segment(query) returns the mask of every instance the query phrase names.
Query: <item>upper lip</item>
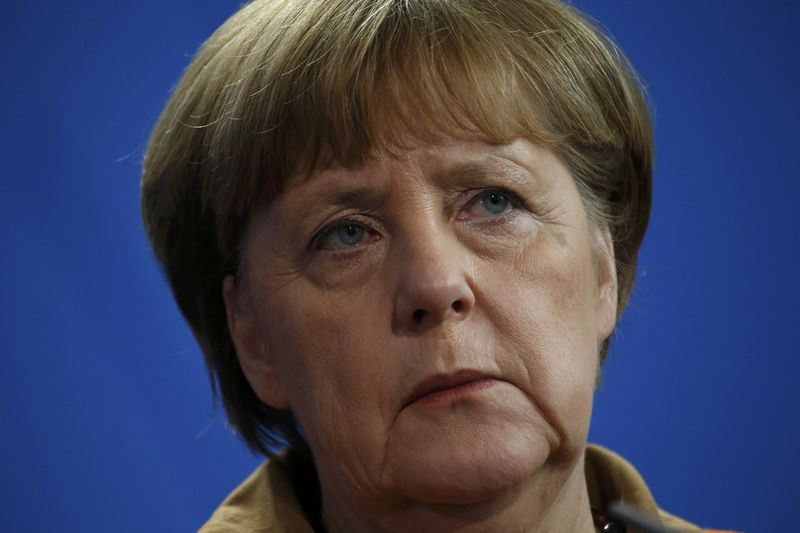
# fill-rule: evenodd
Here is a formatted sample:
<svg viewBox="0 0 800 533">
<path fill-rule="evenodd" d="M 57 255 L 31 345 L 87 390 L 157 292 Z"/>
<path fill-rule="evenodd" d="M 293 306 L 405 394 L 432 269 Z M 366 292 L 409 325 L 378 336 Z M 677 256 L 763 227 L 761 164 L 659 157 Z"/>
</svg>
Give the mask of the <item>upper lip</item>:
<svg viewBox="0 0 800 533">
<path fill-rule="evenodd" d="M 455 387 L 468 383 L 484 379 L 494 379 L 494 377 L 481 371 L 465 369 L 450 373 L 433 375 L 418 383 L 405 399 L 403 406 L 407 406 L 423 397 L 435 392 Z"/>
</svg>

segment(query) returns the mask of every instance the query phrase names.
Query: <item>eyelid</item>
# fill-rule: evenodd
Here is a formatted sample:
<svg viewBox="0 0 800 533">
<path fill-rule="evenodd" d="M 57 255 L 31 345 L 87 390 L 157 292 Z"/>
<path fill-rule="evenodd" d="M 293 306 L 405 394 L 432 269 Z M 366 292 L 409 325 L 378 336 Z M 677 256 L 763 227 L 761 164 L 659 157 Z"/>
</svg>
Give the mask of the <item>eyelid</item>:
<svg viewBox="0 0 800 533">
<path fill-rule="evenodd" d="M 493 194 L 499 194 L 505 196 L 509 201 L 514 209 L 523 208 L 528 208 L 519 194 L 505 187 L 496 186 L 479 189 L 473 189 L 466 192 L 471 192 L 475 191 L 463 204 L 459 209 L 459 213 L 463 212 L 466 209 L 482 199 Z M 509 214 L 508 212 L 494 217 L 497 218 Z"/>
<path fill-rule="evenodd" d="M 371 224 L 353 215 L 347 215 L 323 225 L 312 237 L 307 247 L 307 251 L 315 252 L 320 250 L 319 245 L 322 239 L 331 232 L 343 226 L 352 225 L 358 225 L 363 227 L 367 233 L 373 233 L 377 234 L 378 230 Z"/>
</svg>

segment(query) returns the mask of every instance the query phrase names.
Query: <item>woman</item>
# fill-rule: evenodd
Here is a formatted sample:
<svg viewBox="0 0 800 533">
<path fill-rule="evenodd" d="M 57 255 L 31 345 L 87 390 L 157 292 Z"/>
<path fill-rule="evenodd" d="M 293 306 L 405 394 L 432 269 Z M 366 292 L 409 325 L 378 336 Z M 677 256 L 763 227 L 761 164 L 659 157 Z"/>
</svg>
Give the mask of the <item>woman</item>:
<svg viewBox="0 0 800 533">
<path fill-rule="evenodd" d="M 690 531 L 698 529 L 659 510 L 634 469 L 612 453 L 586 445 L 593 395 L 611 334 L 631 291 L 638 249 L 646 228 L 650 208 L 652 131 L 642 89 L 621 53 L 573 9 L 555 1 L 333 0 L 298 2 L 255 0 L 229 19 L 201 48 L 172 96 L 152 136 L 143 167 L 143 214 L 148 234 L 182 310 L 202 346 L 231 423 L 252 448 L 272 458 L 237 489 L 205 526 L 203 531 L 446 531 L 586 531 L 614 527 L 606 512 L 613 499 L 631 503 L 655 523 Z M 274 454 L 285 440 L 288 451 Z"/>
</svg>

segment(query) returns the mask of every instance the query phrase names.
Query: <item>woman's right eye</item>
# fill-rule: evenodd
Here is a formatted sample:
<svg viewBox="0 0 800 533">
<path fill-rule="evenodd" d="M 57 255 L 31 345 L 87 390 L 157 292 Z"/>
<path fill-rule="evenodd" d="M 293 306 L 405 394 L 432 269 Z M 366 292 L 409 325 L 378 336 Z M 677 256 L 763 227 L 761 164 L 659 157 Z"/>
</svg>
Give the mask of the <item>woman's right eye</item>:
<svg viewBox="0 0 800 533">
<path fill-rule="evenodd" d="M 361 223 L 351 220 L 342 220 L 324 229 L 317 234 L 312 241 L 310 248 L 313 250 L 344 250 L 354 248 L 369 242 L 373 242 L 379 238 L 379 234 L 375 231 Z"/>
</svg>

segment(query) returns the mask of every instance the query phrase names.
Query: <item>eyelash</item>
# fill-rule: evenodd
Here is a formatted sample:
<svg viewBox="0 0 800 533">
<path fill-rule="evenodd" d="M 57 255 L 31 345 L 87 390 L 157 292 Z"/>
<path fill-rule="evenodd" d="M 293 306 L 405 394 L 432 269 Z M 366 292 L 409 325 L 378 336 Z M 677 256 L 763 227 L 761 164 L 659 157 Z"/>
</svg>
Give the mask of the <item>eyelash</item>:
<svg viewBox="0 0 800 533">
<path fill-rule="evenodd" d="M 459 211 L 459 215 L 471 206 L 479 204 L 482 199 L 487 199 L 495 195 L 504 197 L 508 200 L 510 209 L 501 213 L 494 214 L 496 216 L 487 217 L 493 222 L 502 221 L 514 211 L 525 206 L 519 196 L 513 192 L 503 188 L 494 187 L 492 188 L 478 190 L 478 192 L 470 197 L 463 205 Z M 484 204 L 487 209 L 489 208 Z"/>
<path fill-rule="evenodd" d="M 312 253 L 321 251 L 332 254 L 349 253 L 353 250 L 360 248 L 362 243 L 360 242 L 351 246 L 346 246 L 340 249 L 332 249 L 326 250 L 321 247 L 324 239 L 332 233 L 348 226 L 357 226 L 363 229 L 366 235 L 380 238 L 380 233 L 370 224 L 360 219 L 348 217 L 337 220 L 326 226 L 316 233 L 309 244 L 308 248 Z M 496 195 L 503 196 L 508 200 L 510 208 L 506 211 L 495 216 L 481 217 L 487 219 L 481 221 L 473 219 L 467 219 L 470 224 L 493 223 L 501 222 L 525 205 L 517 194 L 504 188 L 492 187 L 493 188 L 480 189 L 463 203 L 458 210 L 457 219 L 461 219 L 461 214 L 471 206 L 475 205 L 483 199 Z"/>
<path fill-rule="evenodd" d="M 355 218 L 342 218 L 326 226 L 314 235 L 308 247 L 310 251 L 327 251 L 333 253 L 347 253 L 347 248 L 328 250 L 323 250 L 321 246 L 325 238 L 334 232 L 349 226 L 356 226 L 362 228 L 367 236 L 380 236 L 379 232 L 370 224 Z M 351 248 L 358 248 L 361 243 L 352 246 Z"/>
</svg>

